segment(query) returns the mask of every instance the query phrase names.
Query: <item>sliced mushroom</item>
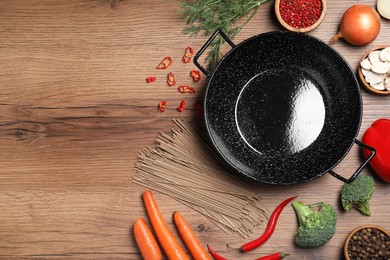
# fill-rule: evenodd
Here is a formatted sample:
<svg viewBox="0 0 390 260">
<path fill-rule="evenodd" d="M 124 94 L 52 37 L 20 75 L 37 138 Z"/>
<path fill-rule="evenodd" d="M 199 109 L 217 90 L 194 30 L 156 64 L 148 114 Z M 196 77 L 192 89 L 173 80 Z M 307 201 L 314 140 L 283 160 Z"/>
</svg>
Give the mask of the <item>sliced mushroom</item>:
<svg viewBox="0 0 390 260">
<path fill-rule="evenodd" d="M 380 50 L 377 50 L 375 51 L 370 52 L 369 56 L 368 54 L 369 61 L 370 59 L 371 64 L 373 64 L 380 61 L 380 52 L 381 52 Z"/>
<path fill-rule="evenodd" d="M 387 76 L 384 81 L 384 87 L 388 90 L 390 90 L 390 77 L 388 76 Z"/>
<path fill-rule="evenodd" d="M 385 61 L 390 62 L 390 47 L 387 47 L 383 49 L 380 52 L 380 60 L 385 62 L 387 62 Z"/>
<path fill-rule="evenodd" d="M 381 81 L 381 82 L 371 85 L 372 87 L 378 90 L 386 90 L 384 80 Z"/>
<path fill-rule="evenodd" d="M 362 68 L 361 67 L 361 71 L 364 77 L 365 77 L 370 70 L 369 70 Z"/>
<path fill-rule="evenodd" d="M 379 61 L 380 62 L 377 62 L 373 64 L 372 63 L 371 70 L 374 72 L 378 74 L 385 74 L 389 71 L 390 67 L 390 63 L 383 62 Z"/>
<path fill-rule="evenodd" d="M 365 79 L 367 83 L 371 86 L 372 86 L 381 82 L 384 80 L 384 75 L 382 74 L 378 74 L 372 71 L 369 71 L 366 76 Z"/>
<path fill-rule="evenodd" d="M 371 68 L 371 63 L 369 59 L 367 58 L 365 58 L 360 64 L 363 69 L 370 70 Z"/>
</svg>

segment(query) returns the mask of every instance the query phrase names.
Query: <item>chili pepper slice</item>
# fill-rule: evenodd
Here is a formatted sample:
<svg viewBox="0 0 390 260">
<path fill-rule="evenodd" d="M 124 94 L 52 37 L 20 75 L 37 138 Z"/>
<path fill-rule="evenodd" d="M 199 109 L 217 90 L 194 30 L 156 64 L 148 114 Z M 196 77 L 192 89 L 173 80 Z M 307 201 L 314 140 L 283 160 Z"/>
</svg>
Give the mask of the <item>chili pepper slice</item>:
<svg viewBox="0 0 390 260">
<path fill-rule="evenodd" d="M 179 106 L 178 108 L 177 106 L 177 110 L 180 112 L 183 112 L 186 106 L 186 102 L 183 100 L 182 100 Z"/>
<path fill-rule="evenodd" d="M 160 101 L 158 105 L 158 108 L 160 112 L 165 112 L 167 106 L 167 102 L 165 101 Z"/>
<path fill-rule="evenodd" d="M 184 55 L 182 56 L 182 60 L 184 63 L 188 63 L 190 62 L 194 52 L 192 48 L 191 47 L 187 47 L 184 52 Z"/>
<path fill-rule="evenodd" d="M 147 83 L 150 83 L 156 81 L 156 77 L 152 76 L 151 77 L 147 77 L 146 80 Z"/>
<path fill-rule="evenodd" d="M 179 92 L 184 93 L 195 93 L 195 89 L 189 86 L 179 86 L 178 89 Z"/>
<path fill-rule="evenodd" d="M 277 223 L 277 221 L 282 211 L 287 204 L 297 197 L 296 195 L 285 200 L 277 206 L 271 215 L 266 229 L 264 233 L 258 238 L 241 246 L 239 250 L 242 252 L 247 252 L 254 249 L 258 247 L 264 243 L 270 238 L 274 231 Z"/>
<path fill-rule="evenodd" d="M 201 77 L 200 71 L 198 70 L 192 70 L 190 73 L 191 76 L 195 82 L 196 82 L 200 81 Z"/>
<path fill-rule="evenodd" d="M 291 254 L 289 253 L 279 252 L 277 253 L 276 253 L 265 256 L 255 259 L 256 260 L 280 260 L 289 255 Z"/>
<path fill-rule="evenodd" d="M 201 102 L 198 102 L 194 104 L 195 111 L 197 112 L 199 116 L 203 116 L 204 115 L 204 111 L 203 106 Z"/>
<path fill-rule="evenodd" d="M 169 67 L 173 62 L 173 60 L 170 56 L 166 56 L 159 64 L 156 68 L 159 69 L 165 69 Z"/>
<path fill-rule="evenodd" d="M 207 244 L 207 247 L 209 252 L 215 260 L 227 260 L 227 259 L 218 254 L 213 250 L 209 244 Z"/>
<path fill-rule="evenodd" d="M 174 74 L 171 72 L 169 72 L 167 76 L 167 84 L 170 86 L 174 86 L 176 83 Z"/>
</svg>

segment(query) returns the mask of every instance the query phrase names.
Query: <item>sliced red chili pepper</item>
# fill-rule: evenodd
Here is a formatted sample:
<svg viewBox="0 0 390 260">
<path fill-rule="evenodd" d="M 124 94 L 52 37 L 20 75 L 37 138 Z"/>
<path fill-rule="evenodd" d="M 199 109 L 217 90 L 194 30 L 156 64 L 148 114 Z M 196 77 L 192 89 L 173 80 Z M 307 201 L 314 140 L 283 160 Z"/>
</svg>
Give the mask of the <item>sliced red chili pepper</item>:
<svg viewBox="0 0 390 260">
<path fill-rule="evenodd" d="M 264 243 L 270 238 L 274 231 L 277 223 L 277 221 L 282 211 L 287 204 L 297 197 L 296 195 L 285 200 L 277 206 L 271 215 L 266 229 L 264 233 L 258 238 L 241 246 L 240 249 L 241 252 L 246 252 L 254 249 L 258 247 Z"/>
<path fill-rule="evenodd" d="M 200 81 L 201 77 L 200 71 L 198 70 L 192 70 L 190 73 L 191 76 L 195 82 L 196 82 Z"/>
<path fill-rule="evenodd" d="M 158 105 L 158 108 L 160 112 L 165 112 L 167 106 L 167 102 L 165 101 L 160 101 Z"/>
<path fill-rule="evenodd" d="M 167 76 L 167 82 L 169 86 L 174 86 L 176 83 L 174 74 L 171 72 L 169 72 Z"/>
<path fill-rule="evenodd" d="M 190 62 L 194 52 L 192 48 L 191 47 L 187 47 L 185 50 L 183 57 L 182 55 L 182 60 L 184 63 L 188 63 Z"/>
<path fill-rule="evenodd" d="M 149 83 L 156 81 L 156 77 L 152 76 L 153 77 L 148 77 L 146 78 L 146 82 Z"/>
<path fill-rule="evenodd" d="M 166 56 L 159 64 L 156 68 L 159 69 L 165 69 L 169 67 L 173 62 L 173 60 L 170 56 Z"/>
<path fill-rule="evenodd" d="M 202 103 L 198 102 L 194 104 L 195 111 L 197 112 L 199 116 L 203 116 L 204 115 L 204 111 Z"/>
<path fill-rule="evenodd" d="M 195 89 L 189 86 L 179 86 L 178 89 L 179 92 L 184 93 L 195 93 Z"/>
<path fill-rule="evenodd" d="M 257 260 L 280 260 L 289 255 L 291 254 L 289 253 L 279 252 L 277 253 L 276 253 L 265 256 L 255 259 Z"/>
<path fill-rule="evenodd" d="M 177 109 L 179 112 L 183 112 L 186 106 L 186 102 L 183 100 L 182 100 L 179 107 L 177 107 Z"/>
<path fill-rule="evenodd" d="M 207 244 L 207 247 L 209 252 L 215 260 L 227 260 L 227 259 L 218 254 L 213 250 L 209 244 Z"/>
</svg>

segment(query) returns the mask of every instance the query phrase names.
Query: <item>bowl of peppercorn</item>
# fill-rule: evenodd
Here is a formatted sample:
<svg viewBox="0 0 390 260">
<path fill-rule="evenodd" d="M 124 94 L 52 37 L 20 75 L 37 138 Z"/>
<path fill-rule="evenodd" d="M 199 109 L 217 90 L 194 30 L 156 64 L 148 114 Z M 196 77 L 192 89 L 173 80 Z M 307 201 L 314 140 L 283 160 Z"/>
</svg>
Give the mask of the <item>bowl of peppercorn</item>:
<svg viewBox="0 0 390 260">
<path fill-rule="evenodd" d="M 276 17 L 281 25 L 286 29 L 290 31 L 303 33 L 308 32 L 314 29 L 320 25 L 324 18 L 326 13 L 326 0 L 275 0 L 275 9 Z"/>
<path fill-rule="evenodd" d="M 390 259 L 390 232 L 382 227 L 375 225 L 368 224 L 354 228 L 350 233 L 346 239 L 344 247 L 344 255 L 347 260 L 362 259 Z"/>
</svg>

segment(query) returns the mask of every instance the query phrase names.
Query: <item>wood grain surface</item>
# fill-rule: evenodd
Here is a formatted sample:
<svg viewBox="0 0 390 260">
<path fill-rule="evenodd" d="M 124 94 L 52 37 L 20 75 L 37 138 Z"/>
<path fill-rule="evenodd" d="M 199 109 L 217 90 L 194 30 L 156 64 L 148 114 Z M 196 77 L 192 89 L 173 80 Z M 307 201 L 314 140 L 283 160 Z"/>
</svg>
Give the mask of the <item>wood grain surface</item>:
<svg viewBox="0 0 390 260">
<path fill-rule="evenodd" d="M 176 1 L 150 0 L 107 1 L 102 0 L 15 0 L 0 2 L 0 259 L 142 259 L 131 231 L 136 218 L 142 216 L 147 219 L 141 196 L 144 187 L 132 183 L 131 179 L 135 175 L 134 164 L 141 149 L 156 145 L 155 140 L 160 131 L 169 133 L 174 124 L 172 118 L 183 118 L 202 134 L 204 130 L 202 121 L 193 108 L 194 103 L 202 100 L 207 82 L 205 76 L 200 83 L 193 84 L 188 71 L 197 68 L 192 64 L 183 64 L 180 59 L 187 45 L 198 51 L 208 38 L 202 36 L 192 37 L 181 33 L 186 24 L 178 11 Z M 390 229 L 390 187 L 376 178 L 376 190 L 371 202 L 372 216 L 367 217 L 354 210 L 348 213 L 342 212 L 339 201 L 340 181 L 327 174 L 309 183 L 291 186 L 273 186 L 254 184 L 263 198 L 268 209 L 272 209 L 285 198 L 296 194 L 306 203 L 322 201 L 333 204 L 338 212 L 337 231 L 332 240 L 322 247 L 311 249 L 298 248 L 293 244 L 298 222 L 291 207 L 286 207 L 271 239 L 262 247 L 244 255 L 226 246 L 227 242 L 234 247 L 251 239 L 243 239 L 235 235 L 227 235 L 197 212 L 160 193 L 154 194 L 163 214 L 176 236 L 179 236 L 172 223 L 173 210 L 181 211 L 204 245 L 211 244 L 215 250 L 230 259 L 253 259 L 266 254 L 281 251 L 292 252 L 288 259 L 341 259 L 344 240 L 353 228 L 364 223 L 377 224 Z M 282 29 L 277 22 L 273 10 L 273 0 L 261 6 L 255 18 L 232 40 L 237 43 L 256 34 Z M 363 90 L 363 115 L 359 137 L 378 118 L 390 118 L 390 97 L 373 95 Z M 343 12 L 358 1 L 329 0 L 327 14 L 322 24 L 310 34 L 327 42 L 336 33 Z M 368 49 L 381 44 L 390 45 L 390 20 L 381 19 L 382 27 L 378 38 L 368 46 L 354 47 L 341 40 L 333 45 L 355 70 L 361 57 Z M 165 85 L 166 71 L 157 71 L 155 67 L 165 55 L 171 55 L 175 62 L 170 68 L 182 85 L 191 84 L 198 90 L 194 95 L 181 94 Z M 359 148 L 354 146 L 348 155 L 334 170 L 347 177 L 362 161 Z M 157 111 L 158 101 L 168 100 L 168 109 L 164 114 Z M 175 110 L 183 98 L 187 101 L 188 108 L 182 114 Z M 159 80 L 151 84 L 144 83 L 147 76 L 156 76 Z M 362 174 L 375 175 L 369 167 Z M 265 227 L 260 227 L 254 236 L 260 235 Z M 375 6 L 376 1 L 368 0 L 363 2 Z"/>
</svg>

